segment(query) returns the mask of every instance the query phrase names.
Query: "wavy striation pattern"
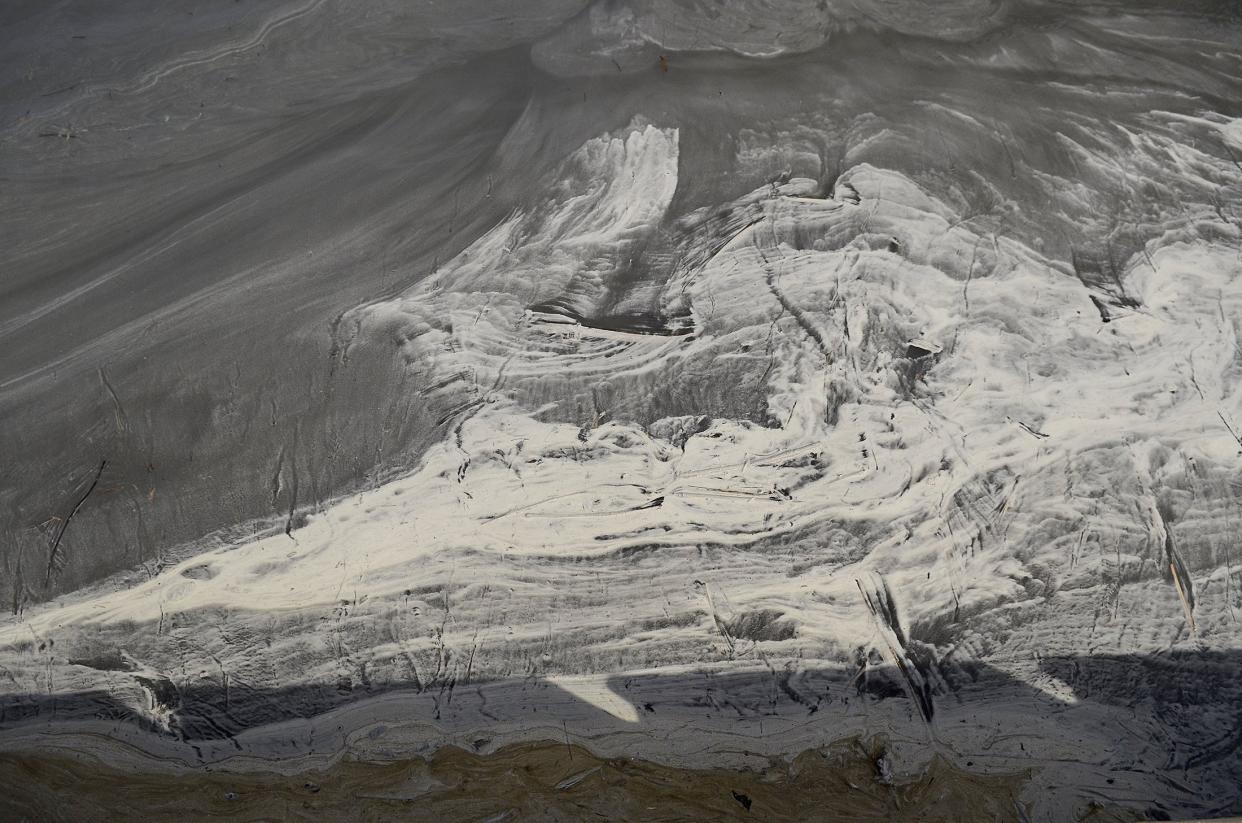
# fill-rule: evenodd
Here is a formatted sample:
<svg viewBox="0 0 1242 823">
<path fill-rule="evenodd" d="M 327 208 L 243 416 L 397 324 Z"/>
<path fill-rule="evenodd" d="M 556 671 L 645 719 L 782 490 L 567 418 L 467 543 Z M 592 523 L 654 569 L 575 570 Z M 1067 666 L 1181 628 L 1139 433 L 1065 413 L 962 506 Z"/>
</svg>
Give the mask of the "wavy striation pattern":
<svg viewBox="0 0 1242 823">
<path fill-rule="evenodd" d="M 1212 814 L 1241 811 L 1242 557 L 1234 544 L 1242 471 L 1242 221 L 1242 118 L 1236 13 L 1218 5 L 863 2 L 635 2 L 482 11 L 456 24 L 433 10 L 378 7 L 357 19 L 333 2 L 222 12 L 128 61 L 99 59 L 70 90 L 50 89 L 5 125 L 3 220 L 15 231 L 0 284 L 0 411 L 10 468 L 0 486 L 0 582 L 13 614 L 0 623 L 0 748 L 19 753 L 59 746 L 93 758 L 250 771 L 324 768 L 344 752 L 365 762 L 426 754 L 448 743 L 513 758 L 511 744 L 572 736 L 600 756 L 639 756 L 678 766 L 748 767 L 856 736 L 887 741 L 873 758 L 878 786 L 936 764 L 1015 775 L 1014 820 Z M 255 112 L 234 96 L 192 117 L 175 106 L 270 51 L 274 62 L 239 82 L 264 98 Z M 22 6 L 4 13 L 17 28 L 59 31 L 56 14 Z M 428 28 L 418 54 L 403 49 L 398 25 Z M 138 37 L 118 22 L 109 53 Z M 82 11 L 88 38 L 114 30 Z"/>
</svg>

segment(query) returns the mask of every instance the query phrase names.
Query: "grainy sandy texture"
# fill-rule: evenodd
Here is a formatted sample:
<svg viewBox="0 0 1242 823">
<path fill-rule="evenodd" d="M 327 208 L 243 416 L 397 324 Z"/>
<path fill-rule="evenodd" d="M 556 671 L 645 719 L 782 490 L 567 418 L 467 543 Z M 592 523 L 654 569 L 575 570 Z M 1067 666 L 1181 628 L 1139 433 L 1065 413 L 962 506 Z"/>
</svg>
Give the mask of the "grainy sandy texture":
<svg viewBox="0 0 1242 823">
<path fill-rule="evenodd" d="M 490 821 L 519 820 L 576 821 L 587 819 L 670 821 L 685 820 L 764 820 L 884 819 L 896 821 L 1023 820 L 1016 789 L 1021 777 L 972 777 L 937 760 L 915 778 L 893 776 L 882 743 L 850 741 L 751 771 L 671 769 L 628 758 L 601 758 L 580 746 L 552 743 L 509 746 L 486 756 L 448 746 L 425 759 L 386 762 L 341 761 L 329 767 L 280 776 L 218 770 L 184 774 L 115 769 L 104 763 L 55 755 L 39 758 L 0 757 L 0 767 L 17 820 L 111 820 L 137 809 L 168 817 L 187 814 L 241 820 L 381 820 Z M 1092 820 L 1124 820 L 1121 816 L 1103 815 Z"/>
</svg>

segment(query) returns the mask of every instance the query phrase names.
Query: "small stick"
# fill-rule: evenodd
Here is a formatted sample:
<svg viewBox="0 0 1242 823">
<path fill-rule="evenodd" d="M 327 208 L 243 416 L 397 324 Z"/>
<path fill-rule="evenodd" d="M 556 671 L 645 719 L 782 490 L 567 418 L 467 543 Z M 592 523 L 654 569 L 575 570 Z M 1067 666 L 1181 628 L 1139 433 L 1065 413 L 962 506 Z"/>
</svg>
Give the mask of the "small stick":
<svg viewBox="0 0 1242 823">
<path fill-rule="evenodd" d="M 105 458 L 101 463 L 93 480 L 89 487 L 77 502 L 69 514 L 61 524 L 51 548 L 45 578 L 45 589 L 49 584 L 59 547 L 69 523 L 96 487 L 107 463 Z"/>
</svg>

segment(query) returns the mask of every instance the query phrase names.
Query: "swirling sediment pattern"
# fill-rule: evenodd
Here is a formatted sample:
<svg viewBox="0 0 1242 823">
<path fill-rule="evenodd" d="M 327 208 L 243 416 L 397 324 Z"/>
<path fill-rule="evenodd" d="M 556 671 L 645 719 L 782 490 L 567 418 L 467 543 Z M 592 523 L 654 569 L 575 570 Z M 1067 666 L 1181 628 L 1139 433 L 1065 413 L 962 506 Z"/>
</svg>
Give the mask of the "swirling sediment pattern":
<svg viewBox="0 0 1242 823">
<path fill-rule="evenodd" d="M 1242 19 L 1230 3 L 911 1 L 431 4 L 15 5 L 0 13 L 0 587 L 11 615 L 0 625 L 0 749 L 45 757 L 27 776 L 48 784 L 119 757 L 142 773 L 134 806 L 163 797 L 158 771 L 187 775 L 208 765 L 261 782 L 269 772 L 320 774 L 348 785 L 403 780 L 408 794 L 469 814 L 573 814 L 566 805 L 458 805 L 410 770 L 471 775 L 526 759 L 561 774 L 548 749 L 584 745 L 578 752 L 628 803 L 659 796 L 659 769 L 696 783 L 679 813 L 814 818 L 823 800 L 799 808 L 753 788 L 715 804 L 729 769 L 784 763 L 856 737 L 871 774 L 856 815 L 877 815 L 873 793 L 895 786 L 923 810 L 1014 819 L 1112 819 L 1242 813 L 1242 557 L 1234 542 L 1242 461 Z M 953 787 L 940 811 L 922 794 L 929 774 Z M 623 777 L 606 758 L 649 759 L 652 771 Z M 421 766 L 366 771 L 442 751 Z M 977 780 L 979 807 L 954 805 Z M 38 792 L 21 795 L 23 814 L 38 814 Z"/>
</svg>

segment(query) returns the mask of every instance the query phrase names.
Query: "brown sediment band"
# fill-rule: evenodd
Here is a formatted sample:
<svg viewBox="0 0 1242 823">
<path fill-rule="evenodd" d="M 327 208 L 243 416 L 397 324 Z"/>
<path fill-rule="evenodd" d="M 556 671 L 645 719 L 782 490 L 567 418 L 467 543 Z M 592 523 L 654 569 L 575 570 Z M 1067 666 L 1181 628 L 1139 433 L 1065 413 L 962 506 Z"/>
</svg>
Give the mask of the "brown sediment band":
<svg viewBox="0 0 1242 823">
<path fill-rule="evenodd" d="M 347 758 L 329 767 L 290 774 L 235 772 L 219 767 L 173 772 L 163 768 L 120 768 L 95 759 L 61 754 L 0 754 L 0 782 L 7 787 L 0 799 L 7 820 L 85 821 L 122 819 L 140 808 L 146 820 L 226 818 L 232 820 L 428 820 L 445 821 L 590 820 L 1023 820 L 1026 810 L 1018 799 L 1025 775 L 984 775 L 957 768 L 935 755 L 918 777 L 904 778 L 890 774 L 882 739 L 868 741 L 852 740 L 800 754 L 791 761 L 774 760 L 763 770 L 682 769 L 633 758 L 600 758 L 582 746 L 548 741 L 511 745 L 486 755 L 448 746 L 425 758 L 370 762 Z"/>
</svg>

